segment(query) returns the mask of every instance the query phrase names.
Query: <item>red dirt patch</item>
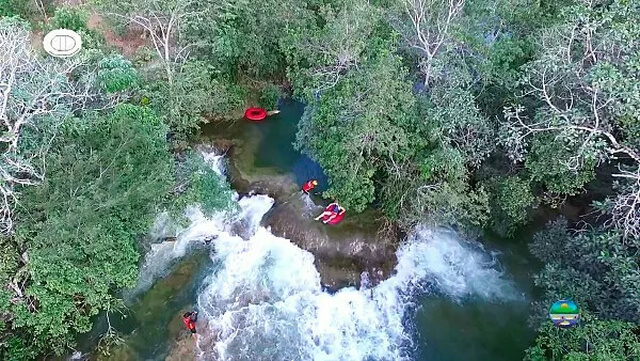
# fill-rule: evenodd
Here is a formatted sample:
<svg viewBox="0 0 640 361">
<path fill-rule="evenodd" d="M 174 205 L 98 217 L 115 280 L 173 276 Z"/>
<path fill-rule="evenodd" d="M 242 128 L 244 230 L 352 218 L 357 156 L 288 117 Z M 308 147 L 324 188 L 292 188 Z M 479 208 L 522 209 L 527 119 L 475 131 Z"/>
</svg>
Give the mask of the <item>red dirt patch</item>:
<svg viewBox="0 0 640 361">
<path fill-rule="evenodd" d="M 88 28 L 96 30 L 102 33 L 105 37 L 107 43 L 120 49 L 123 55 L 130 57 L 134 55 L 137 50 L 145 45 L 147 41 L 143 30 L 136 30 L 129 28 L 124 36 L 120 36 L 110 29 L 105 28 L 104 20 L 100 14 L 93 12 L 91 15 L 87 24 Z M 80 0 L 67 0 L 70 1 L 82 1 Z"/>
</svg>

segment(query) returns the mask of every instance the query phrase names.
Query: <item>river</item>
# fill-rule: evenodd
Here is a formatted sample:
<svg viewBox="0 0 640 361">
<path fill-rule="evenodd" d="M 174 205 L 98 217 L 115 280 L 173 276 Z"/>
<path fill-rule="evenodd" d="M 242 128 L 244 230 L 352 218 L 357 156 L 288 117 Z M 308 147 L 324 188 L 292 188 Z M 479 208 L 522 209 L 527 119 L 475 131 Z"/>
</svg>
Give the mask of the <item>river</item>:
<svg viewBox="0 0 640 361">
<path fill-rule="evenodd" d="M 146 256 L 139 286 L 126 295 L 130 310 L 127 318 L 111 317 L 112 324 L 124 334 L 125 344 L 104 360 L 361 360 L 461 360 L 521 360 L 534 335 L 526 325 L 532 294 L 531 274 L 537 267 L 530 259 L 526 247 L 530 231 L 507 241 L 487 234 L 482 241 L 462 239 L 452 230 L 417 228 L 402 242 L 396 252 L 397 263 L 391 276 L 376 284 L 368 283 L 371 275 L 364 273 L 357 285 L 330 289 L 323 284 L 313 255 L 263 227 L 265 216 L 277 201 L 268 195 L 235 196 L 240 210 L 206 219 L 195 209 L 188 210 L 192 225 L 179 233 L 176 241 L 157 243 Z M 243 122 L 230 127 L 218 124 L 205 129 L 206 137 L 223 134 L 227 138 L 243 139 L 244 152 L 233 154 L 254 169 L 244 171 L 244 178 L 264 174 L 274 177 L 284 176 L 295 185 L 312 177 L 327 182 L 319 166 L 292 148 L 297 122 L 304 108 L 298 103 L 284 102 L 281 106 L 282 113 L 261 123 Z M 179 313 L 192 307 L 200 311 L 198 344 L 194 346 L 182 329 Z M 225 176 L 223 156 L 215 151 L 205 154 L 215 169 Z M 160 218 L 152 233 L 157 240 L 171 234 Z M 102 318 L 84 345 L 91 344 L 104 326 Z M 218 236 L 209 247 L 202 239 L 210 234 Z"/>
</svg>

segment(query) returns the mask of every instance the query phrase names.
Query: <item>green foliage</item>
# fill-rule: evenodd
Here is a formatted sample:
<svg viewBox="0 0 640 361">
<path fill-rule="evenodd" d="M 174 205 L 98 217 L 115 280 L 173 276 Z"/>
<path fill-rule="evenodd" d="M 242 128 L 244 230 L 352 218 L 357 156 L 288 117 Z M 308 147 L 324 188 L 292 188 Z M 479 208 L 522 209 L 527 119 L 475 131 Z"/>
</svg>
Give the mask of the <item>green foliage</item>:
<svg viewBox="0 0 640 361">
<path fill-rule="evenodd" d="M 131 62 L 126 59 L 121 55 L 116 54 L 104 58 L 98 62 L 98 67 L 97 80 L 102 90 L 108 93 L 112 93 L 128 89 L 135 85 L 139 80 L 136 70 L 132 66 Z"/>
<path fill-rule="evenodd" d="M 0 0 L 0 17 L 5 17 L 18 16 L 24 19 L 31 19 L 35 17 L 40 15 L 37 10 L 35 6 L 35 2 L 30 1 L 18 0 Z"/>
<path fill-rule="evenodd" d="M 19 253 L 16 246 L 11 239 L 3 236 L 0 240 L 0 282 L 4 284 L 10 280 L 10 276 L 14 274 L 19 267 Z M 6 301 L 4 299 L 0 302 L 4 303 Z"/>
<path fill-rule="evenodd" d="M 80 119 L 68 119 L 63 126 L 63 134 L 52 144 L 46 159 L 48 176 L 40 187 L 25 189 L 21 199 L 20 223 L 16 230 L 16 242 L 26 249 L 29 255 L 28 269 L 30 281 L 23 298 L 1 311 L 12 315 L 12 327 L 21 331 L 21 335 L 41 352 L 52 351 L 60 354 L 71 343 L 76 332 L 87 332 L 91 327 L 90 318 L 102 310 L 118 303 L 112 295 L 113 290 L 134 286 L 138 275 L 138 256 L 136 237 L 146 232 L 156 212 L 156 204 L 168 191 L 171 184 L 172 164 L 165 141 L 167 129 L 149 110 L 128 105 L 119 105 L 110 116 L 90 115 Z"/>
<path fill-rule="evenodd" d="M 444 180 L 450 183 L 455 182 L 459 179 L 465 177 L 466 171 L 465 166 L 464 168 L 465 158 L 461 152 L 453 148 L 445 147 L 447 148 L 437 149 L 431 152 L 423 159 L 420 170 L 422 179 L 427 182 L 431 181 Z"/>
<path fill-rule="evenodd" d="M 202 61 L 188 61 L 182 68 L 173 81 L 173 87 L 165 79 L 146 84 L 142 94 L 149 99 L 149 104 L 161 116 L 163 120 L 170 128 L 176 141 L 184 141 L 197 132 L 201 124 L 207 122 L 207 117 L 226 119 L 233 117 L 241 107 L 245 95 L 241 87 L 218 78 L 215 68 Z"/>
<path fill-rule="evenodd" d="M 638 326 L 640 322 L 640 261 L 637 256 L 640 251 L 640 242 L 636 239 L 624 241 L 619 232 L 587 229 L 574 233 L 568 231 L 565 218 L 550 224 L 547 229 L 535 235 L 530 247 L 533 254 L 545 264 L 543 270 L 535 276 L 535 284 L 545 292 L 542 300 L 536 303 L 536 312 L 533 318 L 535 324 L 540 325 L 539 334 L 535 345 L 528 350 L 526 360 L 637 360 L 640 356 L 640 342 Z M 566 330 L 558 329 L 547 320 L 548 306 L 557 299 L 574 299 L 581 309 L 581 326 Z"/>
<path fill-rule="evenodd" d="M 337 199 L 347 209 L 361 212 L 374 198 L 374 175 L 385 168 L 395 154 L 411 151 L 403 126 L 409 126 L 415 119 L 415 102 L 410 92 L 410 88 L 404 79 L 404 72 L 399 59 L 381 48 L 378 57 L 362 67 L 360 71 L 351 73 L 333 88 L 326 91 L 314 105 L 308 108 L 300 124 L 296 145 L 319 162 L 330 179 L 330 186 L 325 195 Z"/>
<path fill-rule="evenodd" d="M 492 46 L 489 60 L 491 64 L 493 75 L 499 85 L 510 88 L 513 88 L 518 79 L 521 75 L 521 67 L 533 59 L 535 50 L 534 45 L 530 41 L 504 36 L 495 41 Z"/>
<path fill-rule="evenodd" d="M 183 15 L 171 36 L 170 57 L 159 62 L 158 54 L 141 54 L 135 66 L 119 55 L 102 56 L 100 36 L 87 28 L 88 13 L 78 8 L 58 8 L 49 25 L 79 31 L 92 59 L 86 67 L 97 66 L 97 83 L 104 92 L 113 93 L 134 89 L 142 107 L 120 104 L 113 114 L 76 117 L 65 105 L 53 117 L 37 118 L 21 139 L 21 149 L 39 151 L 44 134 L 57 133 L 57 120 L 66 119 L 46 158 L 47 177 L 42 187 L 23 190 L 16 237 L 0 240 L 0 280 L 5 284 L 16 278 L 26 291 L 16 304 L 9 301 L 16 296 L 10 286 L 0 289 L 0 311 L 10 323 L 3 324 L 0 348 L 16 360 L 33 358 L 34 352 L 60 351 L 72 343 L 76 333 L 89 330 L 93 314 L 118 305 L 113 292 L 136 282 L 138 253 L 135 237 L 145 232 L 158 207 L 178 217 L 187 205 L 198 204 L 207 215 L 233 207 L 229 185 L 192 151 L 174 165 L 167 151 L 166 136 L 183 147 L 207 119 L 236 119 L 249 98 L 266 108 L 274 108 L 286 88 L 308 105 L 300 122 L 295 146 L 318 162 L 330 178 L 325 197 L 336 199 L 350 211 L 359 212 L 372 204 L 406 228 L 422 223 L 485 227 L 487 223 L 505 235 L 528 222 L 531 209 L 539 202 L 533 189 L 574 196 L 596 176 L 597 165 L 631 155 L 640 145 L 640 27 L 640 6 L 638 1 L 485 0 L 467 1 L 462 12 L 447 26 L 448 3 L 429 1 L 427 44 L 443 40 L 429 60 L 416 46 L 415 24 L 406 16 L 402 1 L 265 0 L 261 1 L 134 0 L 123 2 L 100 0 L 103 6 L 124 15 L 139 14 L 159 21 L 175 10 Z M 545 292 L 535 315 L 545 320 L 547 303 L 559 298 L 572 297 L 585 309 L 582 327 L 561 331 L 544 323 L 535 346 L 528 351 L 527 360 L 621 360 L 638 358 L 637 324 L 640 320 L 638 241 L 598 228 L 571 234 L 562 221 L 536 236 L 530 250 L 546 265 L 534 281 Z M 33 10 L 33 3 L 0 0 L 0 15 L 23 14 Z M 38 84 L 15 87 L 24 95 L 38 88 Z M 187 44 L 188 60 L 175 56 Z M 509 155 L 516 165 L 505 164 Z"/>
<path fill-rule="evenodd" d="M 298 28 L 308 17 L 305 4 L 294 0 L 277 1 L 273 0 L 259 1 L 234 0 L 222 2 L 214 2 L 198 1 L 192 5 L 194 11 L 199 11 L 202 16 L 187 18 L 184 25 L 186 41 L 198 44 L 198 55 L 232 79 L 241 80 L 244 76 L 261 81 L 274 78 L 281 78 L 285 68 L 284 57 L 280 50 L 279 41 L 288 30 Z M 285 11 L 274 11 L 274 9 L 288 9 Z"/>
<path fill-rule="evenodd" d="M 283 95 L 282 89 L 274 85 L 270 84 L 261 89 L 260 93 L 260 97 L 259 104 L 262 107 L 266 109 L 274 109 L 277 107 L 278 101 Z"/>
<path fill-rule="evenodd" d="M 488 194 L 483 187 L 473 188 L 468 185 L 468 180 L 463 173 L 460 178 L 449 181 L 442 179 L 430 184 L 416 185 L 414 193 L 407 196 L 406 203 L 401 220 L 405 223 L 411 224 L 421 222 L 426 222 L 435 226 L 444 224 L 483 227 L 489 218 L 489 201 Z M 440 161 L 451 161 L 451 159 L 439 158 Z M 438 152 L 439 156 L 444 154 Z M 446 175 L 451 176 L 453 172 Z"/>
<path fill-rule="evenodd" d="M 88 13 L 79 9 L 76 7 L 61 7 L 56 10 L 52 19 L 51 20 L 51 26 L 54 28 L 60 28 L 69 29 L 75 31 L 85 30 L 88 19 Z"/>
<path fill-rule="evenodd" d="M 419 176 L 410 174 L 405 177 L 410 193 L 402 193 L 401 205 L 405 206 L 401 211 L 401 220 L 405 223 L 427 222 L 434 225 L 447 224 L 471 225 L 482 226 L 487 221 L 489 213 L 488 206 L 488 195 L 482 187 L 474 189 L 469 184 L 468 174 L 465 164 L 466 159 L 462 153 L 454 148 L 444 147 L 428 151 L 420 163 Z M 392 198 L 384 202 L 388 204 L 395 204 L 396 200 Z M 386 189 L 390 189 L 389 184 Z"/>
<path fill-rule="evenodd" d="M 535 200 L 530 187 L 527 182 L 517 177 L 508 177 L 502 181 L 497 191 L 499 207 L 504 213 L 515 222 L 523 222 L 527 215 L 527 208 L 531 207 Z"/>
<path fill-rule="evenodd" d="M 178 184 L 174 187 L 179 192 L 175 198 L 171 203 L 170 212 L 173 218 L 179 219 L 183 222 L 187 220 L 182 218 L 183 212 L 187 206 L 198 205 L 205 215 L 210 216 L 221 211 L 229 211 L 234 209 L 235 203 L 232 198 L 232 191 L 228 183 L 209 166 L 200 155 L 190 152 L 189 151 L 178 165 L 176 178 Z"/>
<path fill-rule="evenodd" d="M 515 161 L 525 160 L 525 165 L 533 180 L 542 183 L 550 193 L 577 195 L 585 184 L 596 177 L 596 167 L 604 163 L 613 163 L 614 167 L 628 165 L 627 158 L 636 169 L 640 160 L 637 137 L 640 103 L 640 78 L 638 74 L 640 45 L 637 41 L 640 31 L 637 25 L 640 20 L 640 2 L 625 0 L 591 2 L 577 1 L 562 5 L 558 2 L 551 2 L 557 15 L 553 23 L 540 29 L 536 34 L 535 43 L 538 50 L 536 58 L 524 66 L 519 84 L 525 96 L 505 111 L 506 121 L 501 133 L 506 150 Z M 623 229 L 625 235 L 639 236 L 638 207 L 631 202 L 638 187 L 619 187 L 611 203 L 610 220 L 607 224 Z"/>
<path fill-rule="evenodd" d="M 74 6 L 56 8 L 54 15 L 50 20 L 46 27 L 48 31 L 55 29 L 67 29 L 75 31 L 81 36 L 83 49 L 99 49 L 105 42 L 104 37 L 98 32 L 87 27 L 87 23 L 89 19 L 89 13 L 80 7 Z"/>
<path fill-rule="evenodd" d="M 511 235 L 516 231 L 518 227 L 524 225 L 529 219 L 529 213 L 536 203 L 536 199 L 530 186 L 529 182 L 517 176 L 508 176 L 503 178 L 493 179 L 489 182 L 491 193 L 495 195 L 491 202 L 492 222 L 492 228 L 500 234 L 507 235 Z"/>
<path fill-rule="evenodd" d="M 637 256 L 640 249 L 640 242 L 636 240 L 623 242 L 621 235 L 614 231 L 603 232 L 595 230 L 584 231 L 574 234 L 568 233 L 566 219 L 552 223 L 549 229 L 537 234 L 531 246 L 531 252 L 546 265 L 535 278 L 536 285 L 545 290 L 545 300 L 550 301 L 565 298 L 573 298 L 582 307 L 610 318 L 640 323 L 640 285 L 637 281 L 640 277 L 640 261 Z"/>
<path fill-rule="evenodd" d="M 595 167 L 598 161 L 594 158 L 583 158 L 579 157 L 578 151 L 571 142 L 566 143 L 559 139 L 555 139 L 551 134 L 542 134 L 534 138 L 529 154 L 526 160 L 525 165 L 530 174 L 532 180 L 544 183 L 549 191 L 562 194 L 576 194 L 584 185 L 595 177 Z"/>
<path fill-rule="evenodd" d="M 472 167 L 478 167 L 481 163 L 495 148 L 494 126 L 491 121 L 483 117 L 475 105 L 475 100 L 471 92 L 460 86 L 456 87 L 448 85 L 435 86 L 430 95 L 429 101 L 432 105 L 426 109 L 425 116 L 428 121 L 435 139 L 441 143 L 456 147 L 464 156 L 464 162 Z"/>
<path fill-rule="evenodd" d="M 10 361 L 21 361 L 34 360 L 40 354 L 40 350 L 36 349 L 33 345 L 26 344 L 24 340 L 18 337 L 11 337 L 6 343 L 6 348 L 4 356 L 3 354 L 5 360 Z M 0 355 L 2 355 L 1 351 Z"/>
<path fill-rule="evenodd" d="M 306 28 L 295 28 L 288 31 L 287 36 L 282 39 L 281 45 L 287 57 L 288 76 L 292 83 L 294 94 L 308 102 L 313 102 L 321 93 L 330 89 L 336 85 L 339 80 L 351 70 L 367 60 L 367 55 L 375 56 L 377 48 L 388 46 L 380 42 L 394 33 L 387 29 L 380 29 L 383 25 L 374 8 L 364 1 L 358 0 L 334 4 L 330 3 L 320 7 L 316 14 L 316 21 L 308 21 Z"/>
<path fill-rule="evenodd" d="M 6 17 L 18 15 L 17 14 L 17 12 L 13 5 L 11 0 L 0 0 L 0 16 L 8 16 Z"/>
<path fill-rule="evenodd" d="M 587 313 L 582 313 L 580 326 L 568 329 L 561 329 L 548 322 L 539 330 L 540 333 L 536 340 L 536 344 L 526 351 L 525 361 L 544 361 L 548 360 L 567 361 L 630 361 L 640 359 L 640 338 L 638 334 L 638 325 L 626 322 L 601 320 Z"/>
</svg>

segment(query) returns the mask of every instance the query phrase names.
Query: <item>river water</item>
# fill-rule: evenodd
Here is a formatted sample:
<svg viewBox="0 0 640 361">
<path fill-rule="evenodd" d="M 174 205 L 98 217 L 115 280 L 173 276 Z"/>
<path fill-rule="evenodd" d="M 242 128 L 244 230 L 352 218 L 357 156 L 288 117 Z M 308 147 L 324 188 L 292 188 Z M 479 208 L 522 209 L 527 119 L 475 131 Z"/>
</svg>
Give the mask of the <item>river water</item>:
<svg viewBox="0 0 640 361">
<path fill-rule="evenodd" d="M 463 239 L 448 229 L 416 228 L 397 250 L 398 263 L 392 276 L 372 288 L 367 281 L 369 275 L 363 274 L 361 288 L 347 287 L 332 293 L 322 287 L 312 254 L 299 248 L 287 239 L 275 236 L 260 223 L 275 201 L 266 195 L 235 196 L 239 211 L 219 214 L 208 220 L 195 208 L 187 210 L 192 225 L 179 233 L 176 241 L 156 244 L 146 257 L 139 286 L 128 295 L 132 307 L 153 304 L 149 299 L 161 298 L 142 320 L 122 321 L 131 359 L 151 360 L 178 359 L 221 360 L 346 360 L 363 361 L 386 360 L 493 360 L 520 360 L 534 336 L 526 324 L 531 293 L 531 265 L 522 239 L 507 241 L 489 237 L 482 243 Z M 293 150 L 291 144 L 302 108 L 296 102 L 281 105 L 282 114 L 268 119 L 269 124 L 250 124 L 241 129 L 257 141 L 255 165 L 292 173 L 299 183 L 311 177 L 325 177 L 315 163 Z M 186 306 L 200 310 L 198 345 L 189 344 L 188 335 L 178 333 L 181 326 L 178 315 Z M 189 278 L 177 280 L 178 287 L 162 286 L 162 281 L 176 276 L 166 274 L 177 261 L 195 253 L 203 256 L 190 258 Z M 203 154 L 220 175 L 224 178 L 224 163 L 220 154 Z M 159 237 L 166 234 L 161 216 L 153 232 Z M 196 351 L 179 357 L 171 356 L 180 348 Z M 203 245 L 202 238 L 217 235 L 209 248 Z"/>
</svg>

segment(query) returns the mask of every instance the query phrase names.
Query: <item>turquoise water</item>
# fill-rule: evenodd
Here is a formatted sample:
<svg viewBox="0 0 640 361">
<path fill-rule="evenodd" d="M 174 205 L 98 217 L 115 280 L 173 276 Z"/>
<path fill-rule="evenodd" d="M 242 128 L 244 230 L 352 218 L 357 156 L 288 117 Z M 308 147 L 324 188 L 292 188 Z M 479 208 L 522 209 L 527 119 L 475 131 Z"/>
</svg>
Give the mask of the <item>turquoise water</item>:
<svg viewBox="0 0 640 361">
<path fill-rule="evenodd" d="M 318 164 L 305 155 L 295 150 L 293 144 L 296 139 L 297 125 L 304 111 L 304 104 L 290 100 L 284 100 L 279 103 L 280 114 L 269 117 L 264 122 L 248 122 L 246 126 L 255 130 L 261 135 L 253 166 L 260 167 L 269 167 L 284 173 L 292 173 L 295 177 L 296 182 L 301 185 L 309 179 L 318 179 L 320 184 L 315 190 L 320 191 L 325 190 L 328 179 Z"/>
</svg>

